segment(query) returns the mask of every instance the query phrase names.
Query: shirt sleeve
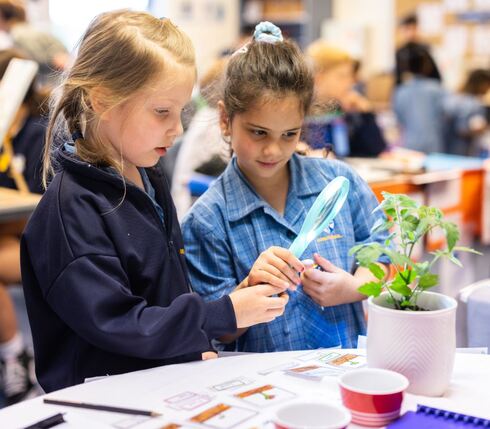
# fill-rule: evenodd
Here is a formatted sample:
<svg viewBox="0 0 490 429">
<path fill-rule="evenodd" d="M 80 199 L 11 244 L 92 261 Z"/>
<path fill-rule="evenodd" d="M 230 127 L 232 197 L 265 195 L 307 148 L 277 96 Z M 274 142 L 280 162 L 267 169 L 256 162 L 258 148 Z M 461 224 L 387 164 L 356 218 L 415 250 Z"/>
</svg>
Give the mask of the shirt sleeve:
<svg viewBox="0 0 490 429">
<path fill-rule="evenodd" d="M 238 280 L 234 271 L 233 255 L 223 226 L 218 223 L 215 216 L 204 216 L 198 213 L 191 213 L 184 221 L 182 228 L 186 257 L 192 288 L 207 301 L 221 298 L 233 291 L 242 279 Z M 200 219 L 214 219 L 206 222 Z"/>
<path fill-rule="evenodd" d="M 62 271 L 48 290 L 45 297 L 49 305 L 69 327 L 88 342 L 104 350 L 141 358 L 154 359 L 162 359 L 209 350 L 210 339 L 237 330 L 231 300 L 226 296 L 219 300 L 206 303 L 196 294 L 184 294 L 179 296 L 167 307 L 149 306 L 145 299 L 132 293 L 128 286 L 129 282 L 117 256 L 87 255 L 75 259 Z"/>
</svg>

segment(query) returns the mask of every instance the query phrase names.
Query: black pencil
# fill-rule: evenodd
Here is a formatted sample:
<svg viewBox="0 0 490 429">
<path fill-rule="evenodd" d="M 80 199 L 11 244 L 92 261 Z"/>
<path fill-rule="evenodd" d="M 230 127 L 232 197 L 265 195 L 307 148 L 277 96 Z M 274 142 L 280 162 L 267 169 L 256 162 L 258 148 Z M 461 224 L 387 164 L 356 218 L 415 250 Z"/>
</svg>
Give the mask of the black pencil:
<svg viewBox="0 0 490 429">
<path fill-rule="evenodd" d="M 55 399 L 46 398 L 42 401 L 47 404 L 59 405 L 73 407 L 96 410 L 113 412 L 136 415 L 141 415 L 153 417 L 161 416 L 162 414 L 157 412 L 145 410 L 134 409 L 103 405 L 98 404 L 94 404 L 72 401 L 61 400 Z"/>
</svg>

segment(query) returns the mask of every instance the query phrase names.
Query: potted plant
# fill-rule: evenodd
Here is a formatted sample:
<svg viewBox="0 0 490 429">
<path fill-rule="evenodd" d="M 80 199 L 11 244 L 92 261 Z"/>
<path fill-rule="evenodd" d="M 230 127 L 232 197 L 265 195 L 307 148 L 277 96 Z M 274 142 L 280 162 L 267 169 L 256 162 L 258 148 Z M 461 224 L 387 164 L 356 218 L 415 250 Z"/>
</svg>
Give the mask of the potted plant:
<svg viewBox="0 0 490 429">
<path fill-rule="evenodd" d="M 459 239 L 459 231 L 456 225 L 445 220 L 440 209 L 421 205 L 406 195 L 383 192 L 383 200 L 375 210 L 384 210 L 387 217 L 373 225 L 372 232 L 391 231 L 384 245 L 376 242 L 354 246 L 350 251 L 361 266 L 367 267 L 378 280 L 361 285 L 359 291 L 368 296 L 368 319 L 367 358 L 369 366 L 390 369 L 403 374 L 410 380 L 409 392 L 429 396 L 441 396 L 449 384 L 453 366 L 455 351 L 455 321 L 457 302 L 452 298 L 428 290 L 438 284 L 438 276 L 431 271 L 435 263 L 441 258 L 447 258 L 456 265 L 462 266 L 454 251 L 477 252 L 469 248 L 456 246 Z M 415 245 L 424 243 L 424 238 L 436 229 L 442 229 L 446 238 L 446 248 L 432 252 L 429 261 L 413 261 L 412 256 Z M 394 269 L 394 275 L 386 277 L 384 272 L 376 263 L 382 256 L 388 259 Z"/>
</svg>

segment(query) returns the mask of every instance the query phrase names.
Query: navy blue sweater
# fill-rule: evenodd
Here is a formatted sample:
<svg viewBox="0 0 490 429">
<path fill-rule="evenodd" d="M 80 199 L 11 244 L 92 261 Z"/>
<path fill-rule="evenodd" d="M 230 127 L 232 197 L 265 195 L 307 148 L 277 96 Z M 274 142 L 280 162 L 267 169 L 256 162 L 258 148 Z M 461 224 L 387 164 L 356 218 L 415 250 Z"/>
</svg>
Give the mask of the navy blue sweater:
<svg viewBox="0 0 490 429">
<path fill-rule="evenodd" d="M 201 353 L 210 349 L 210 339 L 236 331 L 236 321 L 230 298 L 226 296 L 217 301 L 206 303 L 196 294 L 190 292 L 180 230 L 168 188 L 159 168 L 145 169 L 156 192 L 156 199 L 165 211 L 165 225 L 161 221 L 149 196 L 136 186 L 128 183 L 125 198 L 122 179 L 114 174 L 82 162 L 64 153 L 59 153 L 61 171 L 55 176 L 30 220 L 22 238 L 21 249 L 22 278 L 34 344 L 37 377 L 44 390 L 48 392 L 82 382 L 88 377 L 127 372 L 167 364 L 201 359 Z"/>
</svg>

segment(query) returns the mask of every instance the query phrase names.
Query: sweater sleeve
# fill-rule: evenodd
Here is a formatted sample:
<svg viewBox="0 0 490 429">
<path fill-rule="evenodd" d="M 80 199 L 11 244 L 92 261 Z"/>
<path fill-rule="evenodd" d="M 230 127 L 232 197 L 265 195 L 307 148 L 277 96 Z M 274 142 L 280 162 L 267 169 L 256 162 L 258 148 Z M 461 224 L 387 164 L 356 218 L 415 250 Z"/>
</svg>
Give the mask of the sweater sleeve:
<svg viewBox="0 0 490 429">
<path fill-rule="evenodd" d="M 130 356 L 151 359 L 163 359 L 190 353 L 208 350 L 210 339 L 236 330 L 236 322 L 231 301 L 228 295 L 206 304 L 197 294 L 183 294 L 176 298 L 168 307 L 150 306 L 143 298 L 133 295 L 127 285 L 127 277 L 116 256 L 88 255 L 73 260 L 60 274 L 48 290 L 45 297 L 50 306 L 69 327 L 88 342 L 102 349 Z"/>
</svg>

